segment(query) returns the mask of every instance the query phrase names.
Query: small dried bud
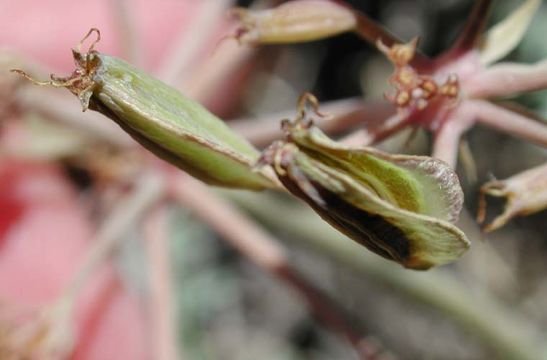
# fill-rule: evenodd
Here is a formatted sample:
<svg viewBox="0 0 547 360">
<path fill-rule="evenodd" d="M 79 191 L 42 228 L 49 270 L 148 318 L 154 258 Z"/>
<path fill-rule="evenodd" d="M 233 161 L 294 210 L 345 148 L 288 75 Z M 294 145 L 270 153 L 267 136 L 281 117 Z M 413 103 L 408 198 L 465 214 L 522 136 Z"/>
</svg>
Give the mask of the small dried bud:
<svg viewBox="0 0 547 360">
<path fill-rule="evenodd" d="M 287 138 L 274 144 L 263 153 L 260 164 L 270 164 L 285 187 L 293 194 L 307 202 L 322 218 L 340 231 L 377 254 L 413 269 L 425 269 L 455 260 L 468 248 L 469 242 L 463 233 L 452 224 L 456 221 L 462 206 L 463 196 L 457 177 L 451 168 L 442 161 L 426 157 L 387 154 L 371 148 L 347 148 L 331 140 L 312 124 L 311 114 L 304 108 L 307 101 L 315 106 L 317 100 L 307 93 L 300 101 L 300 112 L 295 122 L 283 122 Z"/>
<path fill-rule="evenodd" d="M 486 195 L 497 197 L 505 197 L 507 202 L 503 213 L 497 217 L 489 224 L 484 227 L 484 231 L 488 232 L 496 230 L 503 226 L 511 219 L 516 216 L 523 216 L 538 212 L 547 208 L 547 164 L 528 170 L 502 181 L 496 180 L 487 183 L 480 188 L 481 196 L 479 204 L 478 221 L 484 223 L 486 216 Z"/>
<path fill-rule="evenodd" d="M 418 37 L 414 37 L 409 43 L 403 44 L 395 44 L 390 47 L 386 46 L 380 39 L 377 40 L 376 45 L 379 50 L 386 55 L 387 58 L 397 67 L 402 67 L 408 65 L 410 61 L 414 58 L 419 40 Z"/>
<path fill-rule="evenodd" d="M 241 23 L 234 36 L 241 42 L 247 44 L 267 44 L 303 42 L 317 40 L 355 29 L 357 23 L 354 13 L 348 8 L 334 2 L 326 0 L 296 0 L 281 5 L 273 9 L 254 11 L 241 8 L 234 9 L 233 13 Z"/>
<path fill-rule="evenodd" d="M 394 65 L 395 69 L 389 80 L 390 84 L 394 85 L 395 89 L 395 95 L 386 95 L 386 98 L 394 104 L 400 110 L 423 110 L 436 98 L 441 101 L 457 99 L 460 93 L 460 87 L 458 77 L 454 74 L 450 74 L 444 83 L 440 85 L 430 76 L 421 74 L 413 67 L 409 64 L 415 55 L 418 42 L 418 38 L 414 38 L 408 44 L 395 44 L 390 47 L 387 46 L 379 40 L 376 42 L 377 47 L 390 61 Z"/>
</svg>

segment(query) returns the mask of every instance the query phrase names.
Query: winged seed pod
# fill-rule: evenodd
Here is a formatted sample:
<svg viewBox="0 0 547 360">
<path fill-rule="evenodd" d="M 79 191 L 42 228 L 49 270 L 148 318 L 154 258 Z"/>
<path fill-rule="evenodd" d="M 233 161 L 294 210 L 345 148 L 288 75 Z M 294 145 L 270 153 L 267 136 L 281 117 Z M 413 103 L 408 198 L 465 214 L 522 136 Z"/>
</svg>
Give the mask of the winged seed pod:
<svg viewBox="0 0 547 360">
<path fill-rule="evenodd" d="M 413 269 L 425 269 L 450 262 L 460 257 L 470 244 L 464 233 L 452 224 L 457 220 L 463 201 L 463 195 L 457 176 L 449 166 L 440 160 L 419 156 L 392 155 L 367 147 L 356 149 L 346 147 L 331 140 L 313 125 L 306 103 L 316 104 L 316 99 L 307 93 L 300 99 L 299 114 L 294 122 L 285 121 L 283 127 L 286 134 L 286 140 L 275 143 L 264 152 L 259 163 L 272 165 L 279 179 L 289 191 L 309 204 L 322 218 L 340 231 L 377 254 Z"/>
<path fill-rule="evenodd" d="M 236 31 L 235 38 L 242 43 L 251 44 L 270 44 L 303 42 L 316 40 L 350 31 L 357 26 L 357 20 L 352 10 L 345 6 L 328 0 L 296 0 L 281 5 L 273 9 L 261 10 L 248 10 L 244 8 L 237 8 L 231 11 L 241 24 Z"/>
<path fill-rule="evenodd" d="M 266 188 L 276 187 L 275 181 L 269 178 L 265 172 L 252 172 L 252 166 L 259 157 L 259 152 L 254 147 L 199 104 L 187 98 L 174 89 L 120 59 L 102 54 L 94 49 L 94 45 L 101 39 L 98 29 L 92 29 L 73 52 L 76 69 L 69 77 L 59 78 L 52 75 L 52 80 L 47 82 L 37 82 L 20 70 L 14 70 L 38 84 L 67 88 L 79 98 L 84 111 L 88 109 L 99 111 L 113 120 L 142 145 L 158 156 L 209 184 L 230 187 L 256 190 Z M 97 37 L 86 54 L 81 52 L 81 45 L 92 33 L 96 33 Z"/>
</svg>

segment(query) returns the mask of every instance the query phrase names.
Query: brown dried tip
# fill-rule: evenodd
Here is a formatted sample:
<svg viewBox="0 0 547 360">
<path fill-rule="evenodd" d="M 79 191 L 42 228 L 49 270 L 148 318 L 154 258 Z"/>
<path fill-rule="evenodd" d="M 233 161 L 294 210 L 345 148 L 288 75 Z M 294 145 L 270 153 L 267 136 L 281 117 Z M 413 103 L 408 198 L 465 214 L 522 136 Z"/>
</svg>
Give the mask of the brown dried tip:
<svg viewBox="0 0 547 360">
<path fill-rule="evenodd" d="M 486 232 L 490 232 L 500 228 L 506 224 L 509 220 L 517 216 L 524 216 L 547 209 L 547 164 L 525 171 L 505 180 L 495 180 L 487 183 L 481 187 L 480 191 L 479 208 L 476 220 L 480 223 L 484 223 L 486 216 L 486 205 L 487 207 L 486 195 L 497 197 L 505 197 L 507 200 L 503 213 L 495 218 L 491 223 L 486 225 L 483 229 Z"/>
<path fill-rule="evenodd" d="M 47 81 L 40 81 L 35 79 L 24 71 L 19 69 L 11 69 L 10 71 L 21 75 L 36 85 L 43 86 L 63 87 L 68 89 L 80 99 L 83 111 L 87 110 L 92 92 L 95 83 L 93 79 L 99 62 L 94 49 L 95 45 L 99 42 L 101 38 L 99 29 L 91 28 L 87 34 L 82 39 L 72 51 L 74 60 L 77 67 L 72 74 L 66 77 L 59 77 L 53 74 L 49 75 L 51 80 Z M 81 50 L 84 42 L 95 32 L 96 38 L 91 43 L 86 53 L 82 53 Z"/>
<path fill-rule="evenodd" d="M 414 37 L 411 41 L 405 44 L 395 44 L 390 47 L 386 46 L 379 38 L 376 42 L 376 45 L 379 51 L 385 54 L 388 58 L 396 67 L 400 67 L 405 66 L 414 58 L 419 40 L 419 37 Z"/>
</svg>

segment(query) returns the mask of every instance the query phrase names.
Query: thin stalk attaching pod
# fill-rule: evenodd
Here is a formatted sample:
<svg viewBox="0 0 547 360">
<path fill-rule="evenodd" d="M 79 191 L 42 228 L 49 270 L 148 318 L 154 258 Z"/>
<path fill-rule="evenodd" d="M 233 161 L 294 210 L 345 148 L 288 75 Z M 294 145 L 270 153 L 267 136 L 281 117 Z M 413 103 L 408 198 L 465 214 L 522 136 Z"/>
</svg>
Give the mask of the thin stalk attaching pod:
<svg viewBox="0 0 547 360">
<path fill-rule="evenodd" d="M 99 111 L 113 120 L 142 145 L 160 157 L 208 184 L 228 187 L 257 190 L 277 187 L 276 180 L 267 175 L 267 171 L 253 173 L 252 166 L 259 156 L 259 152 L 241 136 L 234 132 L 221 120 L 216 117 L 199 104 L 187 98 L 174 89 L 120 59 L 100 53 L 93 48 L 100 38 L 98 29 L 92 29 L 73 52 L 76 69 L 70 76 L 63 78 L 52 76 L 51 81 L 37 82 L 20 70 L 14 70 L 38 84 L 67 88 L 79 98 L 84 111 L 88 109 Z M 81 50 L 82 43 L 92 34 L 96 34 L 96 39 L 85 54 Z"/>
<path fill-rule="evenodd" d="M 413 269 L 425 269 L 450 262 L 460 257 L 470 244 L 465 235 L 454 224 L 462 208 L 463 194 L 456 174 L 446 163 L 429 157 L 386 154 L 372 148 L 349 148 L 331 140 L 312 124 L 313 114 L 305 108 L 308 103 L 316 109 L 317 101 L 312 95 L 306 94 L 301 98 L 299 114 L 294 122 L 285 121 L 283 127 L 286 134 L 286 140 L 276 142 L 265 151 L 258 165 L 271 164 L 280 181 L 291 193 L 304 200 L 326 221 L 346 235 L 379 255 Z"/>
</svg>

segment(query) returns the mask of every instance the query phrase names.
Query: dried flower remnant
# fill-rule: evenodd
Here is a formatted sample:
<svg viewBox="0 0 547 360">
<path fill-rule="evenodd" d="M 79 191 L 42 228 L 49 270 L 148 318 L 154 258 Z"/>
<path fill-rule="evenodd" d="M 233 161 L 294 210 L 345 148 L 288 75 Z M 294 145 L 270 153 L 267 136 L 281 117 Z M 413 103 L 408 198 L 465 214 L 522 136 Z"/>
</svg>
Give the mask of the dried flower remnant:
<svg viewBox="0 0 547 360">
<path fill-rule="evenodd" d="M 63 78 L 52 75 L 51 81 L 39 82 L 34 80 L 21 70 L 14 70 L 38 84 L 66 88 L 78 97 L 84 110 L 90 109 L 98 111 L 110 118 L 142 145 L 158 156 L 209 184 L 255 190 L 277 186 L 266 172 L 255 173 L 250 168 L 259 156 L 258 150 L 199 104 L 185 97 L 176 90 L 123 61 L 100 53 L 93 48 L 100 39 L 100 32 L 96 29 L 92 29 L 73 52 L 76 69 L 70 76 Z M 82 43 L 94 32 L 97 36 L 86 53 L 81 52 Z"/>
<path fill-rule="evenodd" d="M 350 31 L 356 27 L 357 21 L 354 14 L 349 8 L 327 0 L 299 0 L 286 3 L 272 9 L 255 11 L 242 8 L 237 8 L 231 11 L 240 23 L 234 36 L 240 43 L 249 44 L 271 44 L 291 42 L 290 43 L 312 41 Z"/>
<path fill-rule="evenodd" d="M 500 228 L 505 225 L 512 217 L 529 215 L 547 209 L 547 164 L 528 170 L 504 180 L 497 180 L 491 181 L 482 186 L 480 191 L 481 195 L 479 206 L 479 210 L 477 218 L 480 223 L 484 223 L 486 216 L 486 195 L 506 198 L 507 201 L 503 213 L 495 218 L 492 222 L 484 227 L 484 231 L 489 232 Z"/>
<path fill-rule="evenodd" d="M 317 101 L 311 94 L 304 94 L 300 101 L 299 113 L 295 121 L 283 121 L 283 127 L 287 139 L 275 143 L 265 150 L 258 165 L 271 164 L 280 181 L 290 192 L 304 200 L 326 221 L 343 233 L 375 253 L 413 269 L 425 269 L 450 262 L 460 257 L 469 246 L 469 242 L 463 233 L 452 224 L 456 221 L 462 207 L 463 195 L 456 175 L 447 164 L 433 158 L 416 156 L 392 155 L 370 148 L 348 148 L 331 140 L 313 125 L 312 114 L 305 107 L 310 104 L 316 108 Z"/>
<path fill-rule="evenodd" d="M 394 96 L 386 95 L 386 98 L 392 102 L 403 114 L 416 110 L 423 110 L 428 106 L 431 101 L 456 100 L 459 95 L 459 84 L 457 75 L 451 73 L 444 82 L 440 83 L 431 76 L 418 74 L 418 71 L 409 64 L 415 55 L 418 42 L 418 38 L 415 38 L 406 44 L 395 44 L 388 48 L 381 40 L 376 41 L 378 49 L 392 62 L 395 67 L 395 71 L 389 79 L 389 83 L 395 86 L 396 92 Z"/>
</svg>

